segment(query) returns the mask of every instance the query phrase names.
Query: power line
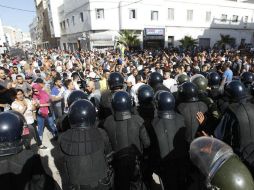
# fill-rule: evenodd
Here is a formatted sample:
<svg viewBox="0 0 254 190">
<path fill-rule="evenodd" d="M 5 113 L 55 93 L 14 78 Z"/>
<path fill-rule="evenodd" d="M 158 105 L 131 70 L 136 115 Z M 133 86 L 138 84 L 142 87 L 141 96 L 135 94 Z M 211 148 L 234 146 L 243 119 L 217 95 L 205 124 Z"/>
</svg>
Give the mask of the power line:
<svg viewBox="0 0 254 190">
<path fill-rule="evenodd" d="M 17 8 L 16 7 L 12 7 L 0 4 L 0 8 L 1 7 L 9 9 L 21 11 L 26 12 L 33 12 L 33 13 L 37 11 L 35 11 L 29 10 Z"/>
</svg>

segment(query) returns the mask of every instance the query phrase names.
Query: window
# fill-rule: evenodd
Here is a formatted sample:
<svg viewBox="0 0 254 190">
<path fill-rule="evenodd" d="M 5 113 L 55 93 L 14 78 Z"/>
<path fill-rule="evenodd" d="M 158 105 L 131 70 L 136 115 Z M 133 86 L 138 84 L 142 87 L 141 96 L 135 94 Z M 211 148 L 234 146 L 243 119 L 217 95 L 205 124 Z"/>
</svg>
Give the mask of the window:
<svg viewBox="0 0 254 190">
<path fill-rule="evenodd" d="M 136 19 L 136 10 L 135 9 L 131 9 L 130 11 L 129 9 L 129 19 Z"/>
<path fill-rule="evenodd" d="M 48 9 L 50 12 L 51 9 L 50 4 L 48 4 Z"/>
<path fill-rule="evenodd" d="M 50 25 L 52 29 L 53 27 L 53 22 L 51 20 Z"/>
<path fill-rule="evenodd" d="M 227 20 L 227 15 L 226 14 L 222 14 L 221 17 L 221 22 L 226 22 Z"/>
<path fill-rule="evenodd" d="M 151 11 L 151 20 L 158 20 L 158 11 Z"/>
<path fill-rule="evenodd" d="M 168 8 L 168 19 L 170 20 L 174 20 L 174 8 Z"/>
<path fill-rule="evenodd" d="M 67 26 L 68 28 L 69 26 L 69 19 L 66 20 Z"/>
<path fill-rule="evenodd" d="M 244 19 L 244 23 L 247 23 L 248 21 L 248 16 L 245 16 Z"/>
<path fill-rule="evenodd" d="M 62 27 L 62 22 L 60 22 L 60 27 L 62 30 L 63 25 Z"/>
<path fill-rule="evenodd" d="M 211 20 L 211 11 L 207 11 L 206 14 L 206 22 L 210 22 Z"/>
<path fill-rule="evenodd" d="M 193 10 L 187 10 L 187 21 L 192 21 L 193 19 Z"/>
<path fill-rule="evenodd" d="M 233 15 L 232 22 L 238 22 L 238 16 L 237 15 Z"/>
<path fill-rule="evenodd" d="M 65 21 L 63 21 L 63 29 L 65 29 L 66 28 L 65 23 Z"/>
<path fill-rule="evenodd" d="M 75 24 L 75 18 L 76 17 L 72 16 L 72 21 L 73 27 Z"/>
<path fill-rule="evenodd" d="M 80 18 L 81 22 L 84 22 L 83 12 L 80 13 Z"/>
<path fill-rule="evenodd" d="M 104 19 L 104 9 L 96 9 L 96 19 Z"/>
</svg>

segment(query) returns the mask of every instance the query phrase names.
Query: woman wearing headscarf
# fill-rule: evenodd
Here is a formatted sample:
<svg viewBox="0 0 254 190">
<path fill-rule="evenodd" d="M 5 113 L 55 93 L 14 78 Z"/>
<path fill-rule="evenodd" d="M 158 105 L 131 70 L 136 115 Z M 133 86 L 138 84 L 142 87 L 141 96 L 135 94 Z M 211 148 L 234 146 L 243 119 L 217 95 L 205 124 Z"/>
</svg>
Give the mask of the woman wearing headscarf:
<svg viewBox="0 0 254 190">
<path fill-rule="evenodd" d="M 32 85 L 33 91 L 33 99 L 37 106 L 37 113 L 36 113 L 38 128 L 38 132 L 41 142 L 42 140 L 44 127 L 45 121 L 46 120 L 49 126 L 49 129 L 53 136 L 54 137 L 56 137 L 57 133 L 57 129 L 54 122 L 53 115 L 53 114 L 50 109 L 50 97 L 47 92 L 45 92 L 42 88 L 42 86 L 36 83 Z M 44 150 L 46 147 L 43 146 Z"/>
</svg>

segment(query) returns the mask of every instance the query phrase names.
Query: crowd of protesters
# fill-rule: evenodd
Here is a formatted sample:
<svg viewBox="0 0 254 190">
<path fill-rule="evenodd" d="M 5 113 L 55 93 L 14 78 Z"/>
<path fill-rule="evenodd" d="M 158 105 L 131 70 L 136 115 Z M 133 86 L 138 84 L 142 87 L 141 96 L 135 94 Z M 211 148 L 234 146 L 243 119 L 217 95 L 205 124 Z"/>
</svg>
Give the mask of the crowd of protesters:
<svg viewBox="0 0 254 190">
<path fill-rule="evenodd" d="M 139 106 L 138 92 L 141 86 L 145 84 L 149 84 L 154 88 L 149 82 L 151 73 L 159 73 L 163 78 L 163 85 L 173 94 L 177 93 L 180 83 L 180 78 L 183 76 L 190 78 L 197 76 L 209 77 L 209 73 L 216 72 L 220 77 L 218 88 L 222 95 L 225 85 L 234 80 L 239 80 L 244 72 L 254 73 L 254 60 L 252 52 L 248 51 L 228 50 L 202 50 L 182 51 L 175 49 L 132 51 L 119 52 L 115 50 L 107 50 L 103 52 L 95 50 L 91 51 L 80 50 L 72 52 L 54 49 L 40 49 L 28 52 L 27 51 L 25 56 L 12 56 L 8 54 L 2 54 L 0 64 L 0 112 L 4 112 L 11 109 L 20 113 L 24 116 L 29 129 L 34 132 L 34 137 L 40 149 L 47 149 L 46 145 L 42 145 L 44 128 L 46 124 L 49 130 L 52 134 L 53 139 L 57 139 L 59 131 L 63 129 L 63 119 L 70 109 L 68 102 L 68 98 L 71 93 L 76 90 L 80 90 L 86 93 L 88 98 L 93 104 L 97 112 L 100 108 L 101 99 L 104 93 L 111 90 L 108 81 L 110 74 L 115 72 L 120 73 L 124 80 L 123 89 L 131 95 L 133 101 L 132 106 L 135 107 Z M 204 126 L 206 114 L 198 111 L 196 118 L 202 128 L 203 124 Z M 216 112 L 212 107 L 207 106 L 208 111 L 217 119 L 216 124 L 220 123 L 221 115 L 217 117 Z M 211 135 L 206 133 L 202 131 L 203 135 Z M 177 110 L 183 115 L 182 110 Z M 29 149 L 29 142 L 26 144 Z M 188 122 L 184 124 L 188 127 Z M 213 102 L 207 105 L 213 105 Z"/>
<path fill-rule="evenodd" d="M 193 52 L 187 51 L 180 53 L 177 49 L 167 50 L 149 50 L 120 53 L 116 51 L 108 50 L 103 53 L 96 51 L 79 51 L 71 52 L 59 50 L 49 50 L 42 49 L 28 53 L 24 56 L 15 56 L 11 57 L 7 54 L 1 55 L 0 72 L 0 107 L 1 111 L 12 109 L 21 112 L 26 117 L 28 124 L 34 125 L 37 120 L 39 138 L 38 142 L 42 140 L 44 124 L 46 119 L 50 127 L 52 134 L 56 134 L 56 127 L 57 122 L 68 109 L 67 100 L 68 95 L 74 90 L 83 90 L 89 95 L 89 99 L 94 101 L 95 105 L 99 105 L 101 93 L 108 89 L 107 82 L 107 78 L 111 72 L 119 72 L 124 76 L 125 82 L 125 88 L 131 95 L 134 99 L 135 103 L 138 104 L 137 95 L 137 90 L 142 84 L 147 83 L 150 73 L 155 72 L 159 72 L 164 78 L 163 84 L 173 92 L 177 92 L 177 77 L 181 74 L 185 74 L 190 77 L 196 74 L 201 74 L 205 76 L 210 72 L 214 71 L 219 73 L 222 77 L 221 88 L 223 88 L 225 83 L 230 81 L 235 77 L 239 77 L 241 73 L 249 71 L 254 73 L 254 61 L 251 53 L 242 55 L 237 51 L 233 50 L 217 51 L 199 51 Z"/>
</svg>

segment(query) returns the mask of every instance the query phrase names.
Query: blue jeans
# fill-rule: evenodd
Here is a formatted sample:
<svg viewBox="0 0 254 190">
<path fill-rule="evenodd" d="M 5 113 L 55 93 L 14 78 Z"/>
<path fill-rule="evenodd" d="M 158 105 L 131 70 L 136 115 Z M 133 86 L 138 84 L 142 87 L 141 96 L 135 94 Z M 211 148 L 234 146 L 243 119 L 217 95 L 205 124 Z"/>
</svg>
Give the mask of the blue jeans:
<svg viewBox="0 0 254 190">
<path fill-rule="evenodd" d="M 42 138 L 44 129 L 45 124 L 44 126 L 45 120 L 46 120 L 49 126 L 49 129 L 50 131 L 53 135 L 54 137 L 57 133 L 57 129 L 56 127 L 52 116 L 44 117 L 43 117 L 39 115 L 37 115 L 38 132 L 38 133 L 41 140 L 42 142 Z"/>
</svg>

